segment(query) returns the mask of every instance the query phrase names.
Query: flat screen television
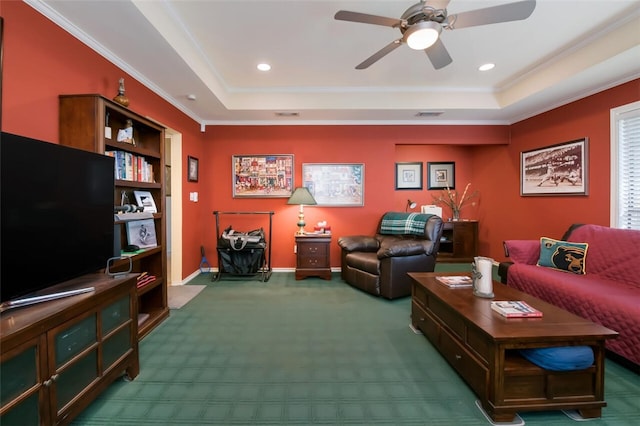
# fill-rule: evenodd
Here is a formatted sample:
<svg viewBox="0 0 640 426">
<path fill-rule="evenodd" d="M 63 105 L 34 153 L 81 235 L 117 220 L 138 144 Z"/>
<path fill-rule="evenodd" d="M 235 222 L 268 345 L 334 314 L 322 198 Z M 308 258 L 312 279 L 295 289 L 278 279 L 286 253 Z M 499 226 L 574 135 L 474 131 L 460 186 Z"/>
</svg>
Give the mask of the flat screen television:
<svg viewBox="0 0 640 426">
<path fill-rule="evenodd" d="M 10 301 L 33 294 L 53 285 L 105 268 L 107 260 L 114 255 L 114 159 L 103 155 L 3 132 L 0 136 L 0 182 L 1 186 L 0 205 L 0 298 L 0 302 Z"/>
</svg>

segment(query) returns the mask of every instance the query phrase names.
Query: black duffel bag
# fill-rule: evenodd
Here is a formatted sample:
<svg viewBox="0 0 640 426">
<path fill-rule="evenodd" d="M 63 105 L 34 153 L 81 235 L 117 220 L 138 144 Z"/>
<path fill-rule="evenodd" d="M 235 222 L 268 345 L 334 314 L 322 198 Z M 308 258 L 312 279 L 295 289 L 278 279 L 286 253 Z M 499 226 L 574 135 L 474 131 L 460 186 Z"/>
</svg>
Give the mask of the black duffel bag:
<svg viewBox="0 0 640 426">
<path fill-rule="evenodd" d="M 246 233 L 237 231 L 230 226 L 224 230 L 219 239 L 218 246 L 222 270 L 228 273 L 242 275 L 255 274 L 265 265 L 265 254 L 266 242 L 264 230 L 261 228 L 250 231 Z"/>
<path fill-rule="evenodd" d="M 239 251 L 248 248 L 265 248 L 266 246 L 265 234 L 263 228 L 259 228 L 246 233 L 237 231 L 230 226 L 224 230 L 219 239 L 218 244 L 218 248 L 228 248 Z"/>
<path fill-rule="evenodd" d="M 255 274 L 262 268 L 265 263 L 265 255 L 264 248 L 246 248 L 240 251 L 229 248 L 218 248 L 219 255 L 223 272 L 240 275 L 244 275 Z"/>
</svg>

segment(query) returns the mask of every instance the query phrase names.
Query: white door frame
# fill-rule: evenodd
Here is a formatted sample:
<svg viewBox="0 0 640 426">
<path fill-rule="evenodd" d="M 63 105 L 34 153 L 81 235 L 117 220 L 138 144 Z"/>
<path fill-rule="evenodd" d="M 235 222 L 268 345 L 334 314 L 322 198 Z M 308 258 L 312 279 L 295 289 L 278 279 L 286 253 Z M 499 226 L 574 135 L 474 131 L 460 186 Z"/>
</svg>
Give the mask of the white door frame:
<svg viewBox="0 0 640 426">
<path fill-rule="evenodd" d="M 184 284 L 182 278 L 182 194 L 182 182 L 181 178 L 182 174 L 182 134 L 170 128 L 165 128 L 165 137 L 171 140 L 171 144 L 169 164 L 172 176 L 170 180 L 171 184 L 171 212 L 170 235 L 171 242 L 170 271 L 170 281 L 171 285 L 180 285 Z"/>
</svg>

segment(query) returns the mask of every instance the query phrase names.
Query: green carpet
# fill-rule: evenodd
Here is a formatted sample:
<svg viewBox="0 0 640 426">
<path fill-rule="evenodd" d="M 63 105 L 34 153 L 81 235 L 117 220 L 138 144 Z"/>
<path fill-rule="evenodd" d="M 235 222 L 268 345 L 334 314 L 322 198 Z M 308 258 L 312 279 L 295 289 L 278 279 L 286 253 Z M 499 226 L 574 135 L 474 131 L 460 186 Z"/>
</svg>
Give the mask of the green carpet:
<svg viewBox="0 0 640 426">
<path fill-rule="evenodd" d="M 116 381 L 75 420 L 74 425 L 311 425 L 477 425 L 488 424 L 474 405 L 475 395 L 423 336 L 413 334 L 410 329 L 410 298 L 390 301 L 373 297 L 344 284 L 335 272 L 332 281 L 310 278 L 296 282 L 293 273 L 274 273 L 266 284 L 254 279 L 210 282 L 210 274 L 201 275 L 189 284 L 205 284 L 207 288 L 180 310 L 172 310 L 170 317 L 140 343 L 141 374 L 132 382 Z M 590 425 L 636 425 L 640 419 L 640 380 L 637 375 L 612 362 L 606 361 L 606 406 L 602 418 L 590 421 Z M 561 412 L 519 413 L 528 425 L 576 425 Z"/>
</svg>

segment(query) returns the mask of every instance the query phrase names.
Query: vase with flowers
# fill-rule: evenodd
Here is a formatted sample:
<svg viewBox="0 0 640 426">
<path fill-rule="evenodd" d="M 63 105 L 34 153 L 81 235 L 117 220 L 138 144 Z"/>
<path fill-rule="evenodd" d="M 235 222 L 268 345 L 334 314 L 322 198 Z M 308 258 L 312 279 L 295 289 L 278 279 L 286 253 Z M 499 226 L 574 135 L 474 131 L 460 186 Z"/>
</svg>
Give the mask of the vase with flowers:
<svg viewBox="0 0 640 426">
<path fill-rule="evenodd" d="M 448 187 L 438 195 L 433 197 L 434 203 L 438 205 L 442 205 L 447 207 L 451 210 L 452 220 L 456 221 L 460 219 L 461 212 L 463 207 L 468 204 L 475 205 L 475 199 L 480 196 L 477 190 L 469 192 L 470 182 L 466 186 L 464 191 L 461 196 L 454 190 L 453 191 Z"/>
</svg>

